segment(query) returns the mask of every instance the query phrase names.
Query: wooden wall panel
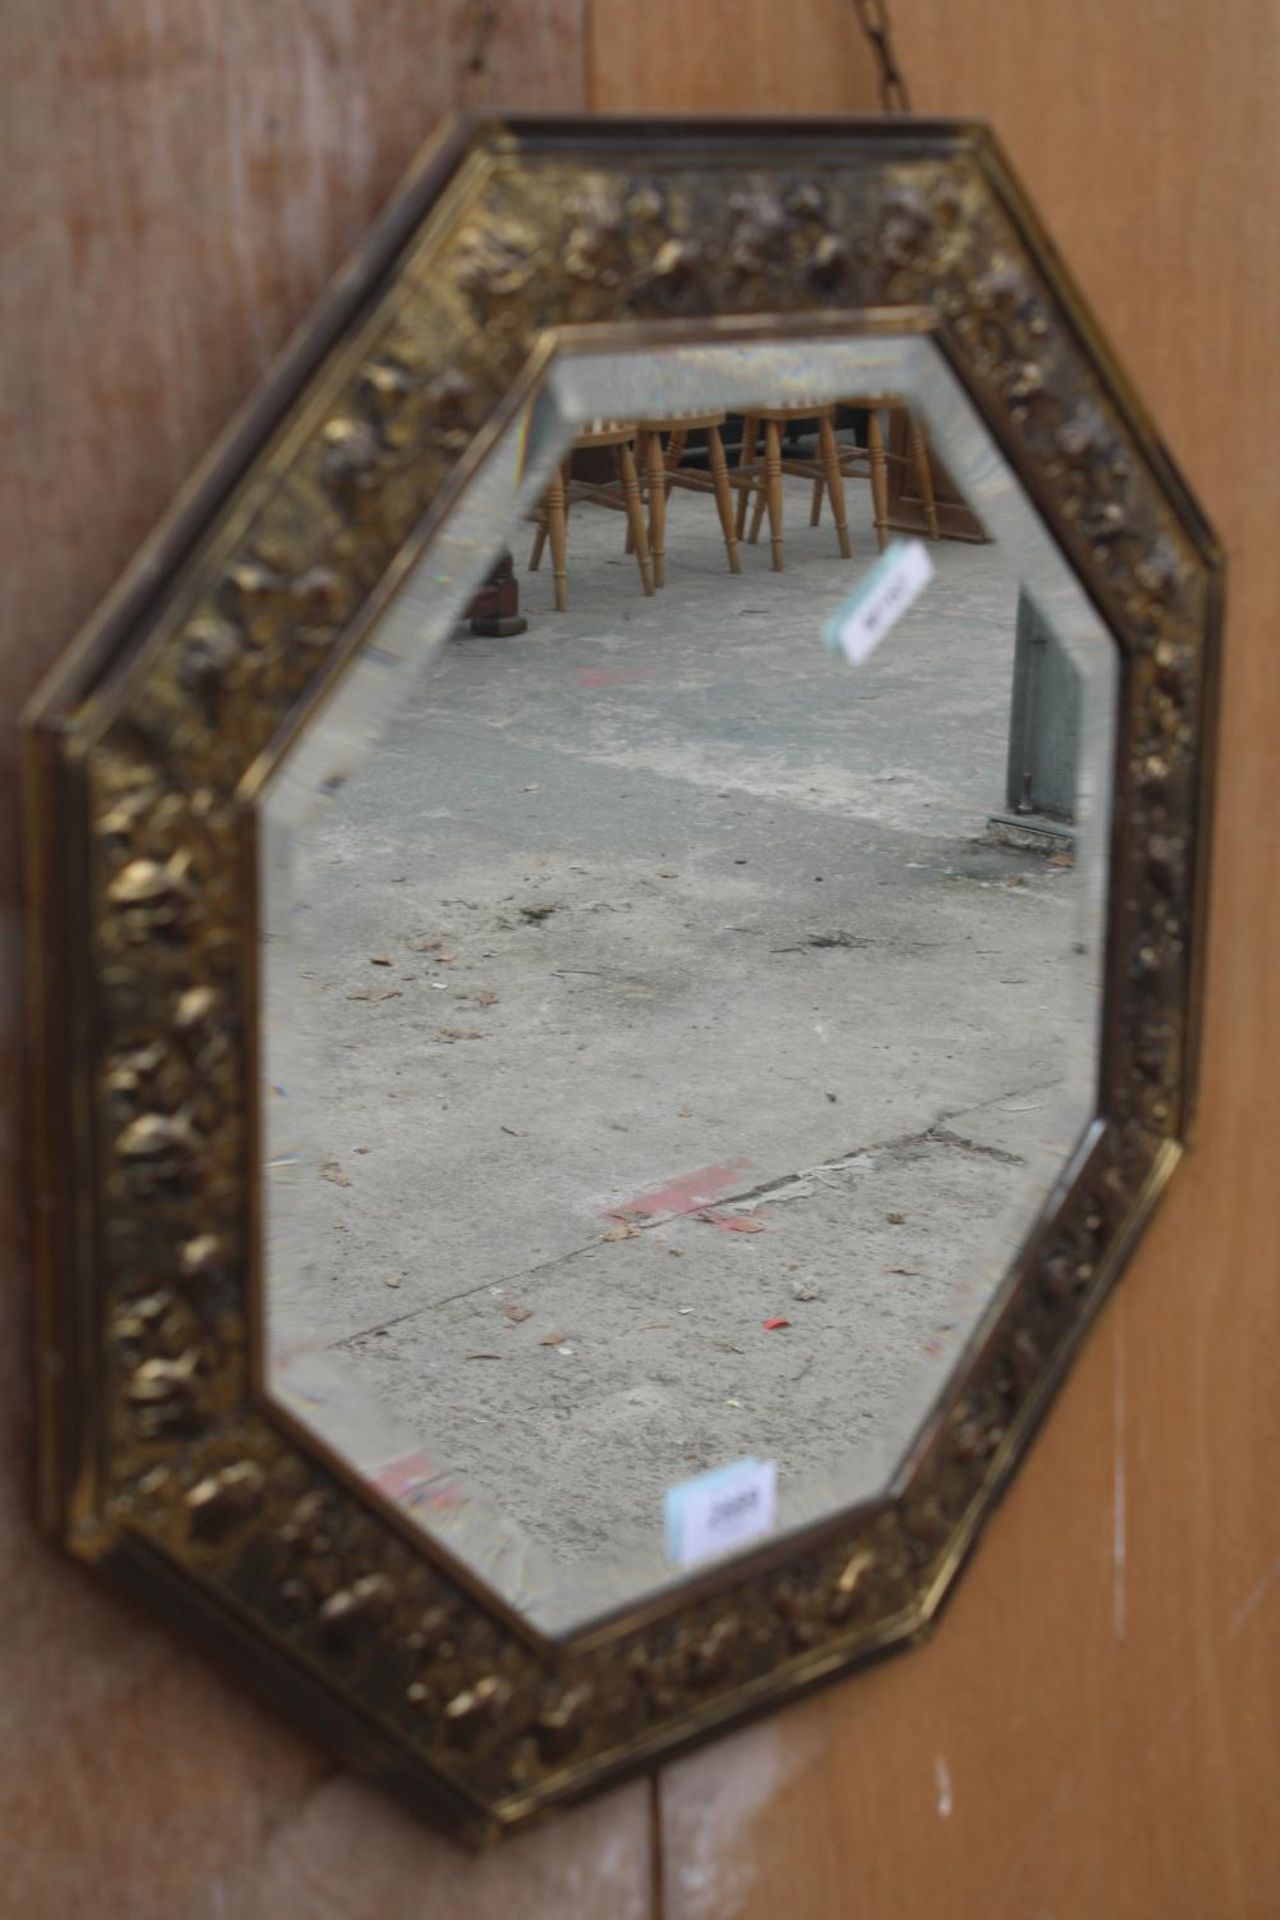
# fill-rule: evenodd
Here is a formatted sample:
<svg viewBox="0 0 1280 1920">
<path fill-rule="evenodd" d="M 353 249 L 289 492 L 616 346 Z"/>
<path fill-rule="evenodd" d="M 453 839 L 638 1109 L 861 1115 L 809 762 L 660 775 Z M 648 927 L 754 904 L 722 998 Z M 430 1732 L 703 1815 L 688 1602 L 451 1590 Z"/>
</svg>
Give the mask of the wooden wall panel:
<svg viewBox="0 0 1280 1920">
<path fill-rule="evenodd" d="M 135 1614 L 34 1536 L 30 1431 L 30 1285 L 23 1208 L 15 766 L 17 709 L 356 239 L 440 114 L 456 104 L 474 8 L 458 0 L 3 0 L 0 11 L 0 714 L 0 1376 L 0 1912 L 37 1920 L 361 1920 L 536 1920 L 577 1913 L 650 1920 L 652 1873 L 648 1792 L 643 1783 L 480 1862 L 459 1853 L 348 1777 L 153 1623 Z M 530 107 L 580 107 L 584 88 L 583 0 L 506 0 L 472 97 Z"/>
<path fill-rule="evenodd" d="M 1280 238 L 1280 13 L 1271 0 L 1171 0 L 1130 8 L 1105 0 L 897 0 L 897 43 L 919 112 L 977 115 L 992 121 L 1226 541 L 1232 565 L 1205 1085 L 1198 1147 L 930 1646 L 667 1772 L 663 1797 L 667 1920 L 880 1919 L 1025 1920 L 1234 1920 L 1280 1912 L 1280 1662 L 1280 1512 L 1272 1492 L 1279 1419 L 1272 1374 L 1280 1335 L 1280 1191 L 1276 1086 L 1280 1060 L 1280 818 L 1272 791 L 1280 724 L 1280 573 L 1275 562 L 1280 511 Z M 662 72 L 648 98 L 633 83 L 653 71 L 621 0 L 595 0 L 594 104 L 662 105 Z M 796 8 L 776 10 L 774 84 L 751 104 L 774 108 L 827 105 L 796 96 Z M 696 105 L 717 110 L 743 105 L 736 62 L 699 64 Z M 836 9 L 803 58 L 835 73 L 848 51 Z M 701 32 L 733 41 L 736 10 L 705 5 Z M 752 71 L 770 72 L 767 48 L 751 42 Z"/>
<path fill-rule="evenodd" d="M 588 0 L 591 106 L 607 112 L 683 113 L 713 111 L 746 113 L 875 111 L 874 71 L 847 0 L 692 0 Z"/>
</svg>

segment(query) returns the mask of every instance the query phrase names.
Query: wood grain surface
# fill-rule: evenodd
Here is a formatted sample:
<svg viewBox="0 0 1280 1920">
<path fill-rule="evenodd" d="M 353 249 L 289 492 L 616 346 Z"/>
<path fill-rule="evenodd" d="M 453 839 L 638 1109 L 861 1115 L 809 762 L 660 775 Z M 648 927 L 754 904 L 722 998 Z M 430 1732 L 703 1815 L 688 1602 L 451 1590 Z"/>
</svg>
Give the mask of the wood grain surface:
<svg viewBox="0 0 1280 1920">
<path fill-rule="evenodd" d="M 779 112 L 876 112 L 874 68 L 849 0 L 589 0 L 588 15 L 591 107 L 610 113 Z"/>
<path fill-rule="evenodd" d="M 1261 1920 L 1280 1911 L 1277 1431 L 1272 1359 L 1280 1346 L 1278 762 L 1280 727 L 1280 242 L 1280 12 L 1272 0 L 1155 0 L 1127 9 L 1110 0 L 896 0 L 897 45 L 920 111 L 991 119 L 1224 538 L 1232 563 L 1204 1096 L 1198 1146 L 930 1646 L 666 1771 L 655 1804 L 640 1783 L 477 1862 L 432 1839 L 34 1538 L 29 1437 L 29 1321 L 17 1060 L 21 1042 L 12 715 L 343 256 L 441 111 L 459 101 L 475 9 L 456 0 L 0 0 L 0 709 L 0 1247 L 7 1268 L 0 1339 L 0 1558 L 6 1599 L 0 1749 L 0 1907 L 31 1920 L 454 1920 L 1077 1920 Z M 476 102 L 678 112 L 874 110 L 872 72 L 844 0 L 507 0 L 470 93 Z"/>
<path fill-rule="evenodd" d="M 1197 1148 L 930 1646 L 666 1773 L 662 1788 L 666 1920 L 882 1920 L 1260 1919 L 1280 1913 L 1280 1661 L 1280 1510 L 1272 1493 L 1280 1425 L 1273 1375 L 1280 1330 L 1280 825 L 1274 793 L 1280 720 L 1280 473 L 1273 452 L 1280 429 L 1280 11 L 1268 0 L 1170 0 L 1128 9 L 1104 0 L 896 0 L 897 47 L 919 111 L 991 120 L 1230 550 L 1231 576 L 1204 1092 Z M 635 106 L 636 28 L 621 0 L 593 7 L 593 104 Z M 702 64 L 699 106 L 740 106 L 735 76 Z M 795 55 L 777 65 L 771 107 L 809 105 L 782 93 Z M 797 10 L 776 10 L 779 45 L 794 36 Z M 829 64 L 845 53 L 833 18 Z"/>
</svg>

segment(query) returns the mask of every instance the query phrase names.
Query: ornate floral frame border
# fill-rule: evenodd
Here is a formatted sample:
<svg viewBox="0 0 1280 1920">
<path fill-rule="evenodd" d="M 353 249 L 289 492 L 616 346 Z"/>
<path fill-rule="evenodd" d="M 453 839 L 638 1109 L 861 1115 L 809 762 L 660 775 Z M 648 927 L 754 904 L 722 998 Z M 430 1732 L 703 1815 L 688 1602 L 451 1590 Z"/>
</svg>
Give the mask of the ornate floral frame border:
<svg viewBox="0 0 1280 1920">
<path fill-rule="evenodd" d="M 1221 581 L 1220 552 L 987 133 L 976 126 L 911 122 L 647 122 L 479 122 L 429 149 L 366 244 L 33 705 L 27 733 L 39 1241 L 43 1510 L 56 1536 L 222 1652 L 338 1750 L 475 1843 L 926 1633 L 1187 1140 L 1197 1041 Z M 888 1501 L 750 1555 L 563 1645 L 541 1640 L 266 1403 L 255 1351 L 255 792 L 285 745 L 358 648 L 408 566 L 430 543 L 540 340 L 558 326 L 757 322 L 856 330 L 867 308 L 929 326 L 1117 642 L 1122 665 L 1099 1117 Z"/>
</svg>

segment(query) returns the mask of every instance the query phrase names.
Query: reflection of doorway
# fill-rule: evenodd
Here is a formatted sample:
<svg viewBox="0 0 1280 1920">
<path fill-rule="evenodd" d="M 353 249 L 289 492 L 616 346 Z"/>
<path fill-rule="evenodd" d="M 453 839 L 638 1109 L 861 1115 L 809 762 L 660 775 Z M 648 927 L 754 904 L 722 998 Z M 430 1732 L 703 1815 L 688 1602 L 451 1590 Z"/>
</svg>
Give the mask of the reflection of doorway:
<svg viewBox="0 0 1280 1920">
<path fill-rule="evenodd" d="M 908 417 L 904 410 L 897 408 L 890 410 L 887 449 L 889 457 L 889 486 L 888 515 L 890 527 L 896 530 L 928 535 L 928 523 L 923 503 L 916 483 L 908 438 Z M 930 457 L 939 529 L 944 538 L 984 543 L 989 537 L 981 523 L 964 501 L 946 469 L 931 450 Z"/>
</svg>

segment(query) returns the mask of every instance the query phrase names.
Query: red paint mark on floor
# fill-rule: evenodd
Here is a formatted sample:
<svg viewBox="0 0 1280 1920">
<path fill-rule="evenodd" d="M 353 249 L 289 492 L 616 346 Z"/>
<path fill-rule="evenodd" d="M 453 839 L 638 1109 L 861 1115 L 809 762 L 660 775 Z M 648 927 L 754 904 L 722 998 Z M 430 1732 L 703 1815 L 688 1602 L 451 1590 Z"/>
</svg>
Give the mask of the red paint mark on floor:
<svg viewBox="0 0 1280 1920">
<path fill-rule="evenodd" d="M 573 676 L 575 685 L 583 689 L 592 690 L 617 685 L 653 680 L 655 672 L 650 668 L 635 667 L 618 669 L 592 668 L 576 670 Z"/>
<path fill-rule="evenodd" d="M 687 1213 L 706 1207 L 738 1185 L 741 1173 L 753 1164 L 747 1156 L 732 1161 L 702 1168 L 677 1176 L 666 1184 L 603 1210 L 603 1217 L 613 1219 L 646 1218 Z"/>
</svg>

